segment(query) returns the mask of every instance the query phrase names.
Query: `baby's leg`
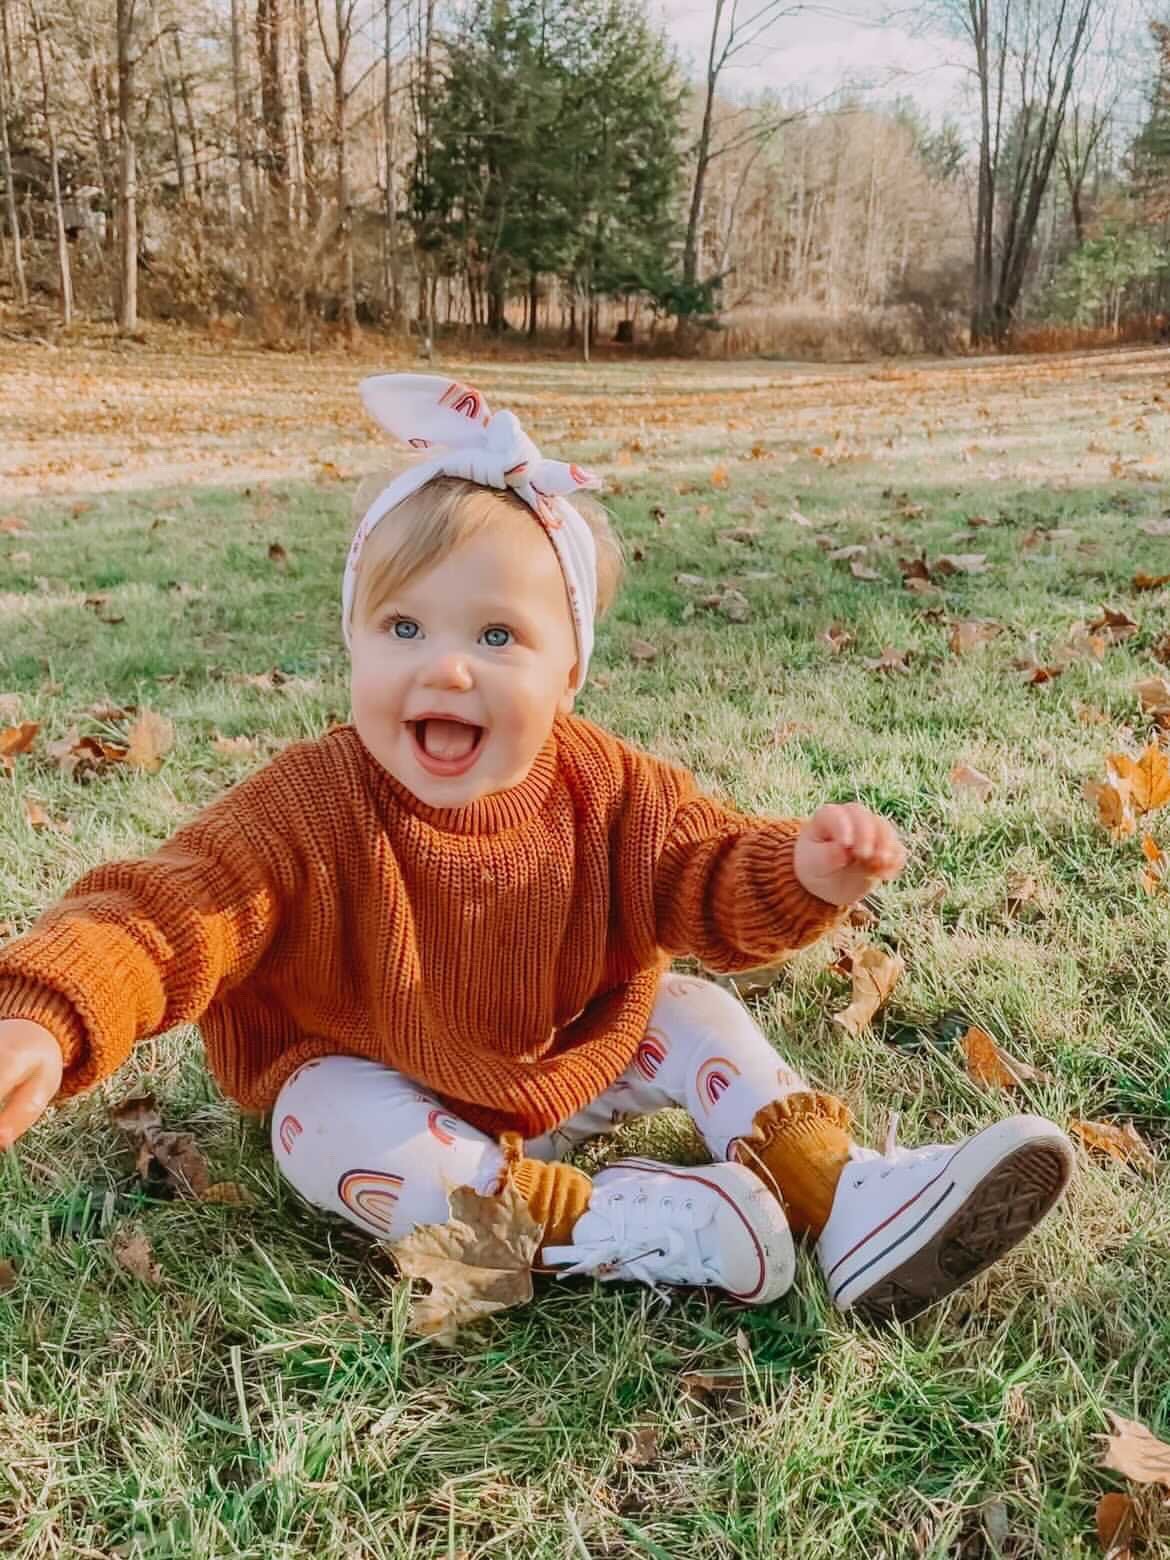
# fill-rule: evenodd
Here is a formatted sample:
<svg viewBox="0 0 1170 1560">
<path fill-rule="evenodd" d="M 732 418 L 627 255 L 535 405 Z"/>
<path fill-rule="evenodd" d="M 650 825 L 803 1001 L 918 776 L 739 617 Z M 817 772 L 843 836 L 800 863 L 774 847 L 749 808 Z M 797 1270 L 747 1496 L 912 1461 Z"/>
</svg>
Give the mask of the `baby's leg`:
<svg viewBox="0 0 1170 1560">
<path fill-rule="evenodd" d="M 668 972 L 662 979 L 646 1036 L 630 1071 L 651 1075 L 662 1102 L 686 1106 L 716 1160 L 735 1160 L 756 1171 L 781 1197 L 793 1232 L 818 1235 L 828 1219 L 841 1173 L 850 1156 L 849 1112 L 839 1099 L 815 1091 L 766 1039 L 743 1002 L 712 982 Z"/>
<path fill-rule="evenodd" d="M 290 1077 L 278 1095 L 272 1118 L 272 1150 L 283 1175 L 312 1206 L 337 1214 L 376 1238 L 399 1241 L 420 1224 L 444 1224 L 449 1218 L 449 1192 L 466 1185 L 485 1195 L 499 1191 L 505 1178 L 506 1156 L 497 1142 L 448 1111 L 433 1094 L 401 1073 L 365 1058 L 335 1055 L 308 1062 Z M 545 1166 L 520 1159 L 512 1170 L 513 1179 L 533 1214 L 557 1239 L 586 1206 L 590 1185 L 587 1177 L 566 1165 Z"/>
</svg>

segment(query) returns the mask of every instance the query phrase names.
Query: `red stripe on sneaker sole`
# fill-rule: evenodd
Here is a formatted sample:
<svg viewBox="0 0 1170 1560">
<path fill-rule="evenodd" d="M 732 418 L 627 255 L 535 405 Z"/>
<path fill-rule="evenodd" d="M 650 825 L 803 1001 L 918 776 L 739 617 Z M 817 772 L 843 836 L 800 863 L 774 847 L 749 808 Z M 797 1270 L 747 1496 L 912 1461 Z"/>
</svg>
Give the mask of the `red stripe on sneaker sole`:
<svg viewBox="0 0 1170 1560">
<path fill-rule="evenodd" d="M 764 1286 L 767 1278 L 767 1270 L 765 1254 L 758 1237 L 740 1208 L 722 1186 L 690 1171 L 665 1167 L 655 1162 L 632 1158 L 617 1161 L 604 1167 L 608 1169 L 627 1168 L 663 1174 L 679 1180 L 692 1181 L 708 1187 L 718 1193 L 739 1218 L 750 1236 L 759 1262 L 759 1278 L 754 1288 L 746 1292 L 726 1291 L 735 1298 L 749 1300 L 755 1297 Z"/>
</svg>

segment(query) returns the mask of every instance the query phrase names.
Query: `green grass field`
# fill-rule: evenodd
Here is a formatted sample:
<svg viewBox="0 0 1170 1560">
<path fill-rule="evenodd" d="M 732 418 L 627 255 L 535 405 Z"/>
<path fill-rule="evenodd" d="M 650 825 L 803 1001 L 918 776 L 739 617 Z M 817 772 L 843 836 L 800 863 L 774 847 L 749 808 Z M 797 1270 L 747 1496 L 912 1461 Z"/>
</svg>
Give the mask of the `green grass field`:
<svg viewBox="0 0 1170 1560">
<path fill-rule="evenodd" d="M 1098 1469 L 1107 1406 L 1170 1437 L 1170 1208 L 1164 1176 L 1085 1157 L 1069 1200 L 1038 1236 L 975 1285 L 908 1328 L 877 1331 L 832 1313 L 808 1257 L 788 1298 L 760 1312 L 689 1296 L 664 1309 L 644 1288 L 540 1281 L 534 1304 L 493 1318 L 448 1351 L 409 1336 L 405 1291 L 357 1233 L 304 1209 L 276 1176 L 264 1124 L 243 1117 L 209 1082 L 194 1032 L 147 1041 L 118 1078 L 49 1116 L 0 1161 L 0 1253 L 18 1272 L 0 1303 L 0 1553 L 32 1557 L 512 1557 L 516 1560 L 1093 1556 L 1096 1499 L 1122 1481 Z M 1138 842 L 1111 843 L 1081 792 L 1110 751 L 1136 750 L 1148 732 L 1133 685 L 1166 672 L 1153 653 L 1170 624 L 1170 590 L 1133 593 L 1133 573 L 1170 574 L 1170 537 L 1141 530 L 1170 516 L 1170 358 L 1151 353 L 1049 364 L 792 375 L 774 366 L 490 367 L 486 383 L 550 397 L 536 421 L 549 446 L 616 476 L 611 506 L 631 557 L 626 591 L 603 631 L 582 713 L 696 770 L 704 782 L 754 810 L 800 815 L 822 801 L 861 797 L 904 829 L 912 862 L 867 935 L 899 949 L 908 971 L 874 1030 L 853 1040 L 829 1019 L 847 997 L 827 945 L 803 953 L 753 1006 L 764 1028 L 813 1079 L 849 1100 L 870 1142 L 896 1109 L 908 1143 L 958 1137 L 1014 1108 L 1137 1124 L 1161 1162 L 1170 1157 L 1169 898 L 1142 892 Z M 43 727 L 39 744 L 0 785 L 0 922 L 16 933 L 91 862 L 146 850 L 281 745 L 347 715 L 337 599 L 352 484 L 324 468 L 315 480 L 239 479 L 211 455 L 186 459 L 181 486 L 11 470 L 0 492 L 0 690 Z M 245 1208 L 149 1198 L 107 1108 L 142 1086 L 157 1093 L 167 1126 L 194 1131 L 218 1180 L 241 1182 L 256 1200 Z M 152 707 L 174 722 L 176 744 L 156 775 L 116 769 L 81 786 L 44 752 L 70 729 L 111 734 L 86 708 L 105 700 Z M 958 1010 L 1046 1075 L 1011 1094 L 977 1086 L 934 1026 Z M 898 558 L 984 553 L 984 572 L 943 577 L 935 595 L 903 589 Z M 1139 631 L 1098 657 L 1066 648 L 1105 603 L 1131 612 Z M 154 1287 L 120 1268 L 114 1246 L 126 1229 L 147 1234 L 163 1277 Z M 689 1154 L 678 1117 L 628 1128 L 621 1142 Z M 1000 636 L 961 658 L 947 648 L 951 623 L 994 619 Z M 1140 1512 L 1150 1554 L 1170 1554 L 1170 1521 L 1148 1497 Z M 748 622 L 696 604 L 724 582 L 748 599 Z M 955 765 L 972 764 L 994 782 L 985 803 L 951 787 Z M 1030 649 L 1065 673 L 1038 687 L 1013 665 Z M 345 476 L 375 466 L 378 449 L 361 435 L 345 453 Z M 867 547 L 859 580 L 816 539 Z M 900 674 L 866 669 L 887 645 L 913 653 Z M 70 832 L 28 825 L 30 797 Z M 837 655 L 819 637 L 834 623 L 856 639 Z M 253 738 L 253 752 L 223 754 L 216 736 Z M 1170 850 L 1170 814 L 1154 814 L 1149 830 Z M 1026 904 L 1009 902 L 1018 878 L 1036 883 Z"/>
</svg>

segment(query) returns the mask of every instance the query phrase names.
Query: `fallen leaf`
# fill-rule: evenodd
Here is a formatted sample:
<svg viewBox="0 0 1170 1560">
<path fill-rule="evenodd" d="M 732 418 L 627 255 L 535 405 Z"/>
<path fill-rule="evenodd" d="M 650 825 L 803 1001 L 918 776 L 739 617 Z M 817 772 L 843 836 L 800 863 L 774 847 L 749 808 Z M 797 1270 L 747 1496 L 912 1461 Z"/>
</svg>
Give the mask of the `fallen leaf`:
<svg viewBox="0 0 1170 1560">
<path fill-rule="evenodd" d="M 1008 879 L 1005 912 L 1010 916 L 1017 915 L 1022 906 L 1035 899 L 1039 886 L 1035 877 L 1027 874 L 1014 874 Z"/>
<path fill-rule="evenodd" d="M 838 655 L 855 643 L 855 636 L 839 625 L 833 624 L 817 637 L 819 642 L 827 646 L 831 654 Z"/>
<path fill-rule="evenodd" d="M 1139 880 L 1146 893 L 1151 895 L 1161 892 L 1166 886 L 1167 880 L 1166 875 L 1167 857 L 1151 836 L 1145 835 L 1140 843 L 1147 865 L 1140 869 Z"/>
<path fill-rule="evenodd" d="M 1170 710 L 1170 680 L 1162 676 L 1156 676 L 1138 681 L 1133 690 L 1138 694 L 1142 710 L 1147 713 L 1156 714 Z"/>
<path fill-rule="evenodd" d="M 1152 1151 L 1130 1122 L 1120 1126 L 1114 1123 L 1075 1119 L 1069 1122 L 1069 1131 L 1083 1142 L 1088 1149 L 1105 1155 L 1123 1164 L 1134 1163 L 1144 1171 L 1152 1171 L 1156 1163 Z"/>
<path fill-rule="evenodd" d="M 53 818 L 39 801 L 26 795 L 22 800 L 26 821 L 34 829 L 48 829 L 65 834 L 72 833 L 72 823 L 68 821 L 60 821 Z"/>
<path fill-rule="evenodd" d="M 1105 1410 L 1113 1426 L 1113 1434 L 1107 1437 L 1107 1443 L 1100 1467 L 1117 1472 L 1136 1483 L 1149 1484 L 1154 1483 L 1170 1486 L 1170 1445 L 1156 1437 L 1140 1422 L 1128 1420 L 1110 1410 Z"/>
<path fill-rule="evenodd" d="M 793 955 L 787 953 L 774 963 L 749 970 L 724 973 L 704 968 L 705 975 L 715 983 L 735 992 L 743 998 L 760 995 L 774 987 Z"/>
<path fill-rule="evenodd" d="M 259 745 L 256 739 L 245 736 L 227 737 L 217 734 L 214 739 L 212 745 L 215 751 L 227 756 L 248 756 L 253 755 L 258 751 Z"/>
<path fill-rule="evenodd" d="M 706 577 L 691 573 L 682 572 L 675 575 L 675 583 L 687 589 L 696 589 L 709 590 L 713 582 Z"/>
<path fill-rule="evenodd" d="M 732 529 L 722 531 L 718 533 L 719 543 L 749 546 L 754 546 L 762 534 L 759 527 L 737 527 Z"/>
<path fill-rule="evenodd" d="M 543 1228 L 533 1220 L 522 1196 L 510 1184 L 497 1196 L 482 1196 L 469 1187 L 459 1187 L 449 1194 L 450 1220 L 444 1224 L 418 1226 L 408 1237 L 389 1246 L 403 1276 L 427 1280 L 431 1293 L 416 1299 L 411 1308 L 411 1329 L 419 1334 L 451 1345 L 460 1327 L 492 1313 L 528 1301 L 532 1295 L 532 1269 Z"/>
<path fill-rule="evenodd" d="M 1170 516 L 1162 519 L 1144 522 L 1139 525 L 1138 529 L 1145 534 L 1152 536 L 1170 536 Z"/>
<path fill-rule="evenodd" d="M 288 561 L 288 554 L 286 548 L 279 542 L 269 543 L 267 554 L 269 561 L 280 567 L 286 566 Z"/>
<path fill-rule="evenodd" d="M 1103 783 L 1085 782 L 1084 791 L 1085 798 L 1097 806 L 1099 824 L 1107 830 L 1114 842 L 1126 838 L 1136 832 L 1136 818 L 1129 784 L 1107 765 L 1107 778 Z"/>
<path fill-rule="evenodd" d="M 1155 811 L 1170 802 L 1170 765 L 1164 752 L 1154 743 L 1149 743 L 1136 760 L 1124 754 L 1116 753 L 1108 755 L 1106 762 L 1120 778 L 1128 783 L 1134 808 L 1139 815 Z"/>
<path fill-rule="evenodd" d="M 0 534 L 15 534 L 29 531 L 29 526 L 21 517 L 14 515 L 7 515 L 0 518 Z"/>
<path fill-rule="evenodd" d="M 0 694 L 0 718 L 14 720 L 19 716 L 22 706 L 22 697 L 19 693 Z"/>
<path fill-rule="evenodd" d="M 113 1254 L 119 1265 L 138 1278 L 152 1285 L 160 1285 L 163 1280 L 162 1272 L 155 1262 L 152 1248 L 148 1238 L 142 1231 L 118 1230 L 112 1244 Z"/>
<path fill-rule="evenodd" d="M 959 573 L 971 575 L 986 572 L 987 568 L 986 555 L 973 553 L 951 555 L 943 555 L 935 562 L 934 571 L 939 574 L 948 575 Z"/>
<path fill-rule="evenodd" d="M 109 1116 L 112 1123 L 128 1134 L 137 1152 L 136 1169 L 141 1179 L 148 1183 L 161 1183 L 184 1200 L 200 1200 L 205 1197 L 211 1183 L 207 1164 L 191 1133 L 163 1131 L 155 1099 L 149 1094 L 126 1099 L 110 1109 Z"/>
<path fill-rule="evenodd" d="M 833 1015 L 833 1021 L 855 1036 L 868 1027 L 879 1008 L 885 1003 L 905 969 L 904 959 L 877 945 L 869 945 L 847 955 L 833 967 L 837 972 L 848 976 L 852 982 L 852 998 L 847 1008 Z"/>
<path fill-rule="evenodd" d="M 250 1191 L 237 1183 L 227 1182 L 217 1182 L 207 1187 L 200 1200 L 206 1203 L 213 1203 L 242 1206 L 255 1206 L 257 1200 Z"/>
<path fill-rule="evenodd" d="M 957 764 L 950 772 L 950 778 L 953 789 L 960 792 L 968 791 L 977 796 L 980 801 L 986 801 L 994 789 L 994 782 L 986 774 L 967 764 Z"/>
<path fill-rule="evenodd" d="M 1152 575 L 1143 571 L 1139 571 L 1133 575 L 1132 585 L 1135 590 L 1141 592 L 1150 591 L 1160 588 L 1170 582 L 1170 574 Z"/>
<path fill-rule="evenodd" d="M 654 1426 L 641 1426 L 624 1433 L 629 1437 L 629 1445 L 624 1454 L 624 1460 L 631 1466 L 637 1468 L 646 1468 L 656 1465 L 661 1459 L 660 1431 Z"/>
<path fill-rule="evenodd" d="M 1076 707 L 1076 719 L 1081 725 L 1091 726 L 1109 724 L 1109 718 L 1107 714 L 1095 706 L 1079 703 Z"/>
<path fill-rule="evenodd" d="M 145 708 L 128 733 L 128 745 L 124 760 L 127 765 L 151 772 L 158 771 L 163 758 L 173 746 L 174 732 L 172 723 L 164 717 Z"/>
<path fill-rule="evenodd" d="M 729 484 L 729 477 L 726 465 L 718 465 L 712 469 L 710 476 L 711 486 L 721 489 L 727 488 Z"/>
<path fill-rule="evenodd" d="M 12 1263 L 6 1259 L 0 1259 L 0 1294 L 10 1291 L 15 1287 L 18 1281 L 18 1271 Z"/>
<path fill-rule="evenodd" d="M 1012 1057 L 1001 1048 L 990 1035 L 976 1026 L 970 1026 L 960 1042 L 966 1061 L 968 1074 L 976 1082 L 990 1087 L 1011 1088 L 1039 1076 L 1036 1069 Z"/>
<path fill-rule="evenodd" d="M 751 446 L 750 453 L 750 459 L 759 461 L 770 460 L 774 458 L 774 453 L 766 448 L 762 443 L 757 442 Z"/>
<path fill-rule="evenodd" d="M 916 558 L 898 560 L 898 566 L 907 587 L 916 582 L 921 585 L 929 585 L 931 581 L 931 573 L 925 554 Z"/>
<path fill-rule="evenodd" d="M 722 595 L 718 603 L 718 609 L 730 622 L 741 623 L 748 621 L 751 616 L 750 604 L 745 596 L 739 591 L 732 589 L 728 589 Z"/>
<path fill-rule="evenodd" d="M 911 652 L 897 649 L 891 646 L 885 646 L 879 658 L 863 658 L 863 666 L 870 672 L 908 674 L 910 670 L 907 661 Z"/>
<path fill-rule="evenodd" d="M 1104 1560 L 1131 1560 L 1132 1554 L 1130 1543 L 1133 1533 L 1135 1513 L 1135 1506 L 1130 1496 L 1119 1492 L 1110 1492 L 1101 1496 L 1096 1507 L 1095 1522 L 1097 1536 L 1103 1552 Z"/>
<path fill-rule="evenodd" d="M 1100 617 L 1089 625 L 1090 632 L 1103 635 L 1111 645 L 1121 643 L 1137 634 L 1140 626 L 1131 616 L 1122 610 L 1104 606 Z"/>
<path fill-rule="evenodd" d="M 861 558 L 868 552 L 865 544 L 852 544 L 835 548 L 827 553 L 830 561 L 849 561 Z"/>
<path fill-rule="evenodd" d="M 986 516 L 977 514 L 973 515 L 967 517 L 965 522 L 968 527 L 972 529 L 977 529 L 991 526 L 995 524 L 994 520 Z"/>
<path fill-rule="evenodd" d="M 731 1371 L 720 1373 L 690 1371 L 679 1374 L 679 1384 L 684 1394 L 703 1404 L 711 1399 L 742 1397 L 744 1388 L 744 1374 L 740 1371 Z"/>
<path fill-rule="evenodd" d="M 15 934 L 16 930 L 15 924 L 9 921 L 0 921 L 0 939 L 5 939 Z"/>
<path fill-rule="evenodd" d="M 1066 667 L 1060 664 L 1042 664 L 1032 654 L 1031 658 L 1018 658 L 1013 664 L 1016 669 L 1024 673 L 1023 680 L 1026 685 L 1041 686 L 1064 674 Z"/>
<path fill-rule="evenodd" d="M 629 653 L 632 659 L 639 662 L 652 662 L 657 658 L 658 650 L 653 644 L 641 639 L 635 639 L 630 642 Z"/>
<path fill-rule="evenodd" d="M 989 620 L 965 620 L 954 623 L 948 638 L 948 645 L 953 654 L 960 656 L 970 653 L 988 643 L 1002 632 L 1002 625 Z"/>
</svg>

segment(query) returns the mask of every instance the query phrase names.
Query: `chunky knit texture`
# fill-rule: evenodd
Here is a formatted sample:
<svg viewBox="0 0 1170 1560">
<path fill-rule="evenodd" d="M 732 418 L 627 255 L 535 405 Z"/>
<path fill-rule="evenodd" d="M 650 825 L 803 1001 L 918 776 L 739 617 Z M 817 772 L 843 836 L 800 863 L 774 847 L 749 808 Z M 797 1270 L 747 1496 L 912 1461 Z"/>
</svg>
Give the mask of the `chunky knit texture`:
<svg viewBox="0 0 1170 1560">
<path fill-rule="evenodd" d="M 200 1022 L 211 1069 L 225 1092 L 251 1112 L 270 1108 L 283 1082 L 308 1058 L 340 1052 L 373 1058 L 427 1084 L 468 1121 L 489 1132 L 545 1133 L 597 1097 L 625 1070 L 643 1036 L 662 970 L 671 955 L 689 953 L 720 971 L 759 966 L 818 937 L 839 913 L 801 888 L 792 869 L 797 822 L 750 819 L 699 793 L 692 776 L 575 717 L 560 718 L 523 783 L 460 808 L 429 808 L 373 761 L 351 726 L 291 747 L 192 820 L 152 857 L 97 867 L 0 954 L 0 1016 L 36 1020 L 59 1038 L 65 1061 L 62 1098 L 91 1086 L 124 1063 L 136 1041 L 186 1022 Z"/>
</svg>

